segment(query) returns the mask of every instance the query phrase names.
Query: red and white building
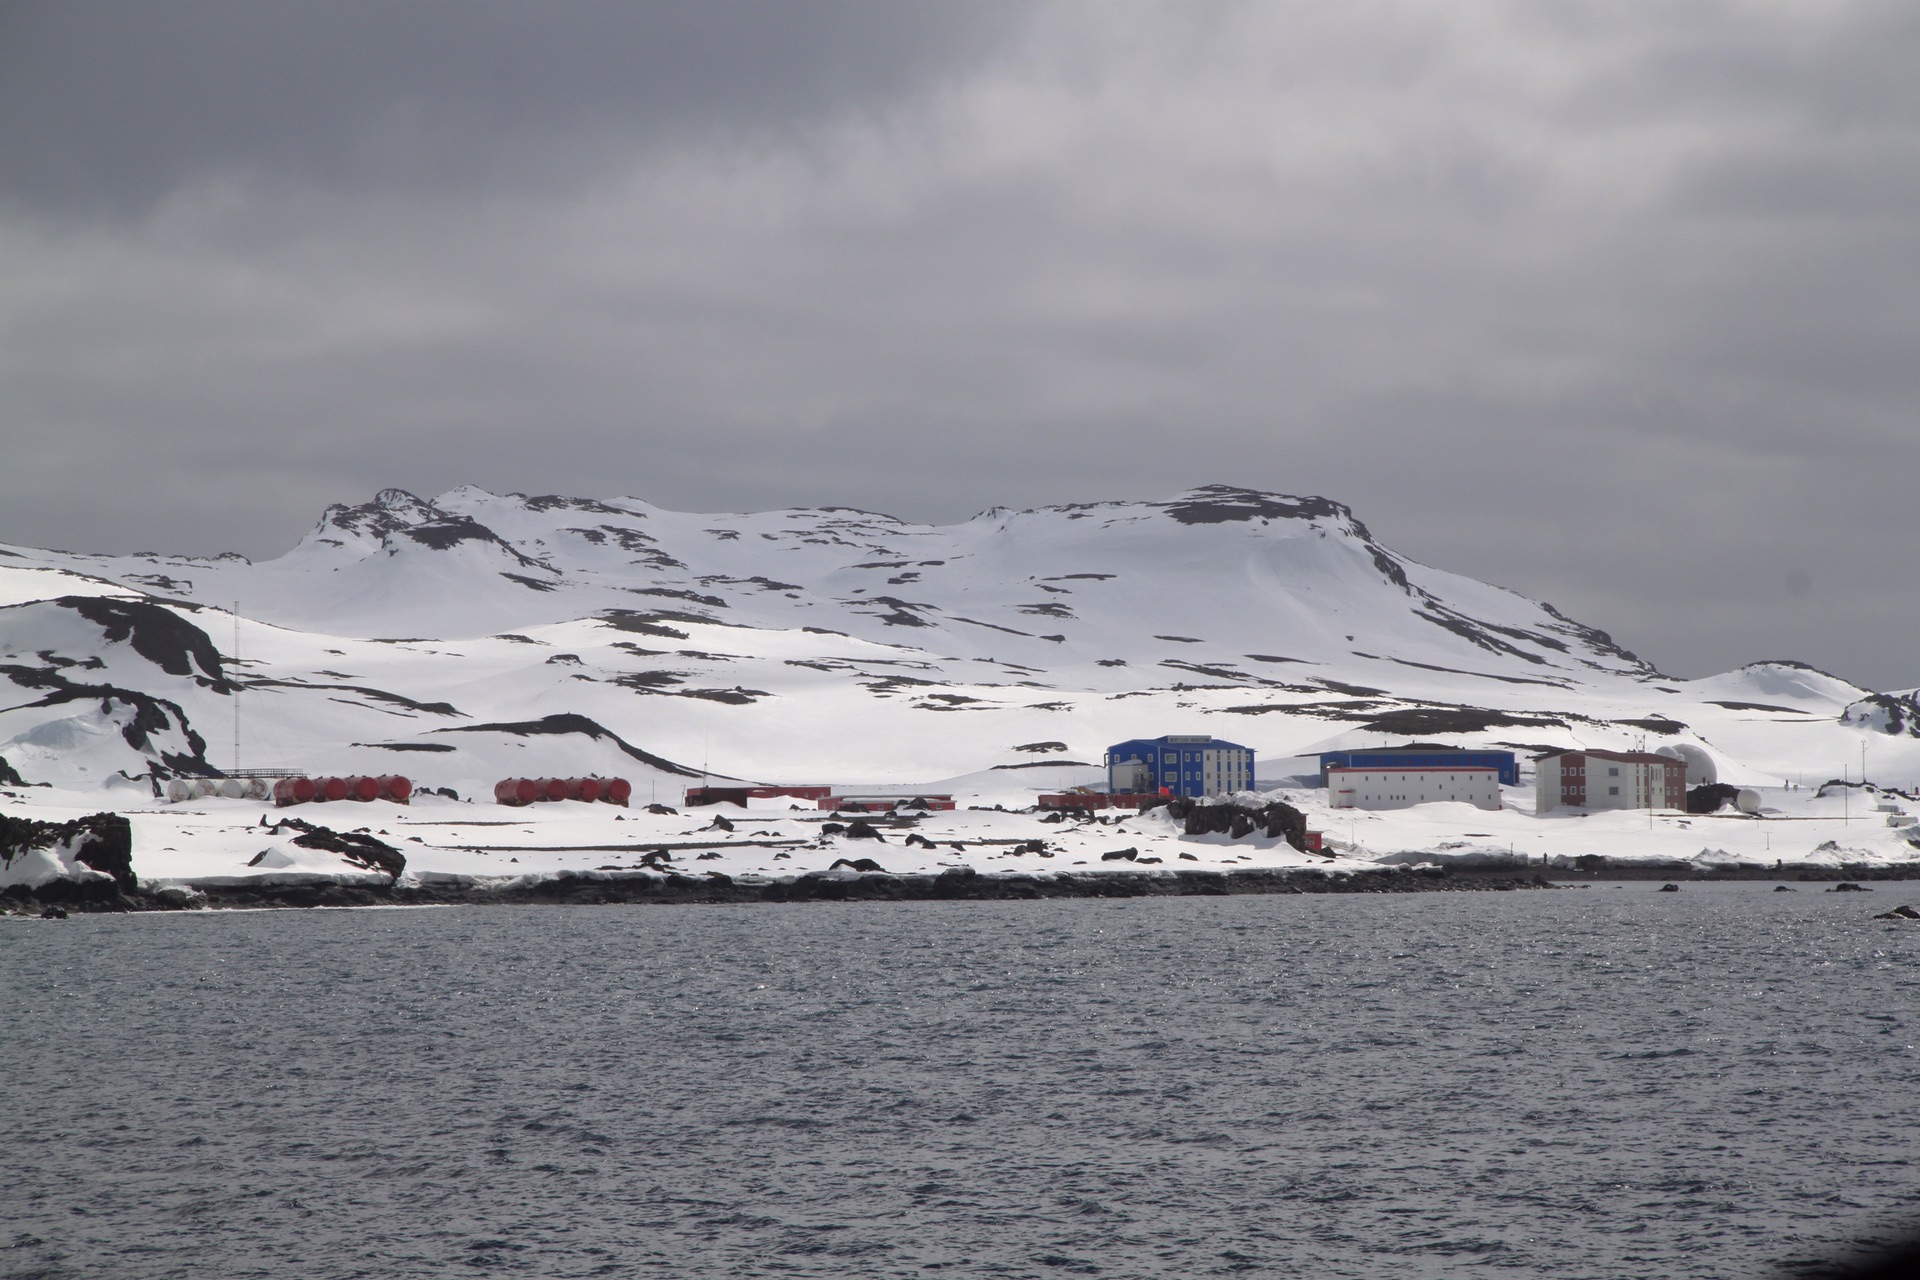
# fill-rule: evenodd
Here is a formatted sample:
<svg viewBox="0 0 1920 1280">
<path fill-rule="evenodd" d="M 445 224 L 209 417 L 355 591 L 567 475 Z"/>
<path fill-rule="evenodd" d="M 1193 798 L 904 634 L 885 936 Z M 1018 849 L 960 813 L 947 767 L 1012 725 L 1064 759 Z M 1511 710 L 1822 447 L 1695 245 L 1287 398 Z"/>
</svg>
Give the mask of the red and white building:
<svg viewBox="0 0 1920 1280">
<path fill-rule="evenodd" d="M 1499 770 L 1494 767 L 1459 766 L 1429 766 L 1392 768 L 1342 767 L 1330 766 L 1326 771 L 1330 807 L 1375 810 L 1401 809 L 1424 803 L 1463 802 L 1482 809 L 1497 810 L 1501 808 Z"/>
<path fill-rule="evenodd" d="M 1686 803 L 1686 766 L 1683 760 L 1651 753 L 1590 750 L 1554 754 L 1536 758 L 1536 812 L 1544 813 L 1556 808 L 1613 809 L 1661 809 L 1684 810 Z"/>
</svg>

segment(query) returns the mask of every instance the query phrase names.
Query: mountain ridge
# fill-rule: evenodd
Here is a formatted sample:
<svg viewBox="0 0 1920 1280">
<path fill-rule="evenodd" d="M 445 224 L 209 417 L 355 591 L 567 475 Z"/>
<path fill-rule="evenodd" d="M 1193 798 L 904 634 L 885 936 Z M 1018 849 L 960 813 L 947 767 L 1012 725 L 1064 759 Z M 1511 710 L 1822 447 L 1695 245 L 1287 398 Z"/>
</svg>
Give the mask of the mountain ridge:
<svg viewBox="0 0 1920 1280">
<path fill-rule="evenodd" d="M 470 788 L 526 759 L 526 736 L 505 729 L 574 715 L 602 732 L 540 737 L 578 772 L 633 766 L 640 751 L 678 777 L 695 757 L 735 777 L 937 778 L 999 767 L 1020 742 L 1069 739 L 1071 758 L 1096 761 L 1107 742 L 1161 732 L 1216 732 L 1275 760 L 1399 735 L 1448 737 L 1467 745 L 1551 746 L 1613 746 L 1686 740 L 1718 759 L 1724 776 L 1784 777 L 1797 760 L 1846 758 L 1866 731 L 1882 742 L 1920 736 L 1907 705 L 1787 664 L 1757 664 L 1695 682 L 1668 678 L 1604 632 L 1516 592 L 1413 561 L 1380 544 L 1350 508 L 1334 500 L 1208 484 L 1160 501 L 1109 501 L 984 511 L 956 525 L 927 526 L 848 507 L 725 513 L 679 513 L 638 500 L 499 493 L 464 485 L 429 499 L 392 487 L 361 504 L 332 503 L 294 547 L 278 558 L 92 555 L 17 548 L 0 561 L 0 660 L 21 692 L 74 664 L 94 663 L 100 686 L 180 708 L 179 739 L 166 751 L 116 747 L 110 706 L 96 723 L 48 728 L 45 706 L 0 708 L 0 751 L 29 772 L 76 781 L 84 751 L 47 744 L 94 743 L 93 779 L 214 765 L 187 737 L 234 718 L 227 678 L 240 690 L 244 764 L 347 768 L 360 742 L 419 752 L 423 770 Z M 119 597 L 198 631 L 199 670 L 168 671 L 86 616 L 123 607 L 72 602 Z M 443 708 L 489 729 L 449 753 L 431 721 Z"/>
</svg>

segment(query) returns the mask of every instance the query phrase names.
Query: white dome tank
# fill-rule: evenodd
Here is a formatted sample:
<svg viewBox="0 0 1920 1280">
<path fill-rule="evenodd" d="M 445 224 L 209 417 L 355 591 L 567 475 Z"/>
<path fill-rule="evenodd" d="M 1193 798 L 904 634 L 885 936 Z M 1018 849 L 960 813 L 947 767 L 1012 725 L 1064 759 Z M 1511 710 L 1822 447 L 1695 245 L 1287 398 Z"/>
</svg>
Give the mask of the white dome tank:
<svg viewBox="0 0 1920 1280">
<path fill-rule="evenodd" d="M 1681 761 L 1687 768 L 1686 782 L 1689 787 L 1718 782 L 1717 767 L 1711 755 L 1701 747 L 1689 742 L 1659 746 L 1654 754 Z"/>
</svg>

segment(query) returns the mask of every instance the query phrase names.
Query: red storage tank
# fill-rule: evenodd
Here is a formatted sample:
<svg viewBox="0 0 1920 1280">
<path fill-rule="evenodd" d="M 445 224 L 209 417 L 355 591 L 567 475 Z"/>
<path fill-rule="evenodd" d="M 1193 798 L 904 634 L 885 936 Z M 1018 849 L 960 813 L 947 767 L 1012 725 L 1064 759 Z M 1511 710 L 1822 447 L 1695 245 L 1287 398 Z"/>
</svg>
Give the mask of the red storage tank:
<svg viewBox="0 0 1920 1280">
<path fill-rule="evenodd" d="M 378 779 L 385 797 L 397 803 L 406 804 L 410 802 L 411 784 L 410 779 L 402 775 L 383 775 Z"/>
<path fill-rule="evenodd" d="M 348 779 L 336 776 L 329 776 L 315 780 L 315 802 L 338 802 L 346 799 L 349 792 Z"/>
<path fill-rule="evenodd" d="M 627 805 L 631 792 L 631 783 L 623 778 L 615 777 L 604 781 L 603 800 L 623 807 Z"/>
<path fill-rule="evenodd" d="M 276 806 L 282 807 L 310 802 L 315 796 L 316 788 L 312 779 L 303 776 L 299 777 L 277 779 L 273 784 L 272 795 Z"/>
<path fill-rule="evenodd" d="M 560 801 L 567 798 L 569 780 L 560 778 L 546 778 L 535 781 L 539 791 L 537 799 L 548 801 Z"/>
<path fill-rule="evenodd" d="M 522 806 L 532 803 L 539 794 L 537 784 L 532 780 L 520 778 L 509 778 L 496 783 L 495 798 L 498 803 L 513 806 Z"/>
<path fill-rule="evenodd" d="M 351 776 L 343 780 L 346 783 L 348 798 L 358 802 L 371 802 L 380 796 L 383 789 L 378 779 L 367 776 Z"/>
<path fill-rule="evenodd" d="M 604 785 L 600 779 L 592 777 L 571 779 L 570 798 L 590 803 L 600 800 Z"/>
</svg>

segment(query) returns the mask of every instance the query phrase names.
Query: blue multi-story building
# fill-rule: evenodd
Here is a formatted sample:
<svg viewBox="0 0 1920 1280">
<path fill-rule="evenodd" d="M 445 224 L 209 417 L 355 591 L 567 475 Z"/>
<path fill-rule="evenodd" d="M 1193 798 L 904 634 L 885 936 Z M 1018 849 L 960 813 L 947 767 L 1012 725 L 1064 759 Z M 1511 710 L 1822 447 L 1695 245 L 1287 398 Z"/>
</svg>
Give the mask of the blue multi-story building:
<svg viewBox="0 0 1920 1280">
<path fill-rule="evenodd" d="M 1514 753 L 1506 751 L 1486 751 L 1437 747 L 1402 746 L 1320 753 L 1320 786 L 1327 786 L 1328 768 L 1405 769 L 1463 767 L 1493 768 L 1498 770 L 1499 781 L 1505 785 L 1519 785 L 1519 767 Z"/>
<path fill-rule="evenodd" d="M 1179 796 L 1190 797 L 1225 794 L 1254 787 L 1254 752 L 1249 748 L 1205 735 L 1168 735 L 1157 738 L 1130 740 L 1112 745 L 1105 754 L 1110 793 L 1150 793 L 1165 790 Z"/>
</svg>

